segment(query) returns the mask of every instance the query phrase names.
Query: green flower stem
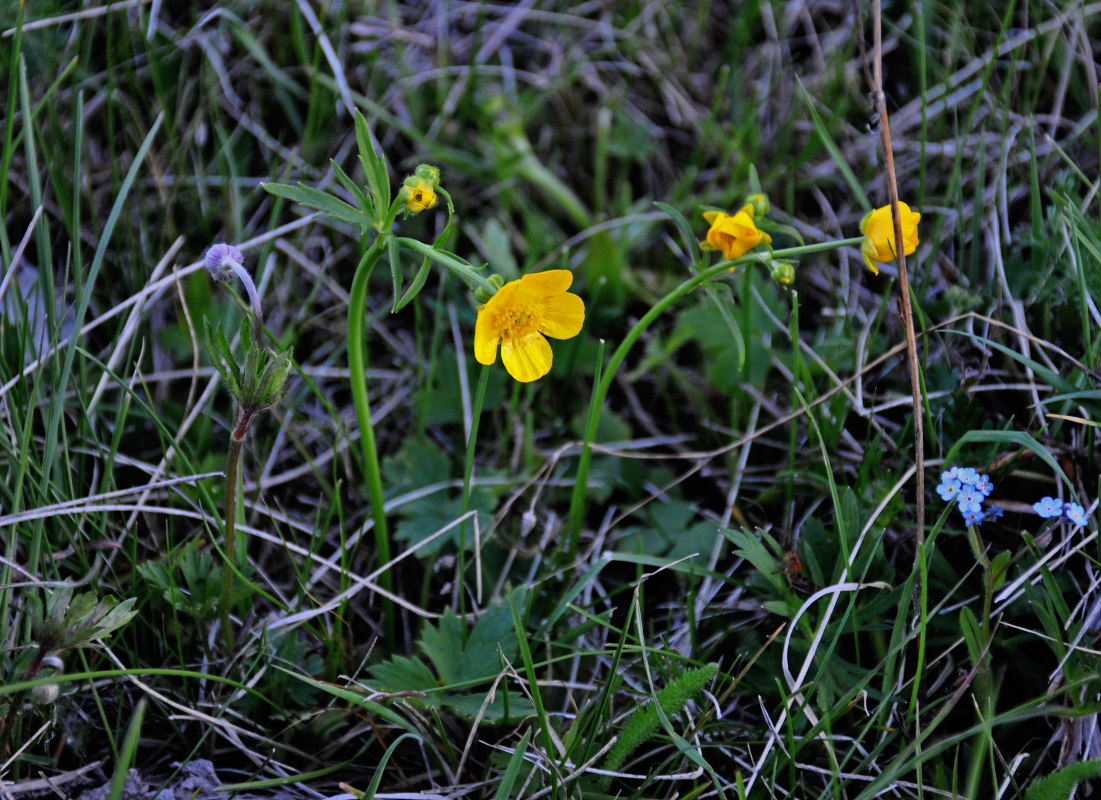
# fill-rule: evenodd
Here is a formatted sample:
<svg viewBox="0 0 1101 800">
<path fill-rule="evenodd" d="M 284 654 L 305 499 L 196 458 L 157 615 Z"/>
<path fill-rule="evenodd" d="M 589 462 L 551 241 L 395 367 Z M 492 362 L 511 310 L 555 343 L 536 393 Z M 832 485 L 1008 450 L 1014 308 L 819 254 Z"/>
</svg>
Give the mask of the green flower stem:
<svg viewBox="0 0 1101 800">
<path fill-rule="evenodd" d="M 792 257 L 860 244 L 864 236 L 847 239 L 803 246 L 743 257 L 734 261 L 723 261 L 702 271 L 670 292 L 655 304 L 632 328 L 613 354 L 595 388 L 572 494 L 567 526 L 569 541 L 568 558 L 572 561 L 577 551 L 581 524 L 584 516 L 588 474 L 592 453 L 591 446 L 605 398 L 620 365 L 633 345 L 651 324 L 667 309 L 691 291 L 735 266 L 757 262 L 763 263 L 772 258 Z"/>
<path fill-rule="evenodd" d="M 246 421 L 243 425 L 238 422 L 230 438 L 225 475 L 224 524 L 224 542 L 226 563 L 223 569 L 223 579 L 220 609 L 222 634 L 227 653 L 232 653 L 234 646 L 234 635 L 230 617 L 232 594 L 233 571 L 230 566 L 237 560 L 236 541 L 236 527 L 238 476 L 244 437 L 247 427 Z M 238 411 L 238 419 L 243 415 Z"/>
<path fill-rule="evenodd" d="M 440 264 L 455 273 L 470 287 L 483 289 L 491 295 L 496 292 L 496 287 L 470 265 L 446 253 L 415 239 L 398 236 L 397 240 L 401 245 L 416 251 Z"/>
<path fill-rule="evenodd" d="M 482 365 L 471 416 L 471 425 L 466 448 L 464 477 L 461 502 L 461 514 L 465 515 L 470 508 L 470 491 L 472 480 L 475 450 L 481 414 L 483 407 L 491 366 Z M 465 572 L 466 522 L 460 523 L 459 536 L 458 569 L 457 579 L 460 602 L 460 616 L 465 615 L 465 592 L 462 585 Z"/>
<path fill-rule="evenodd" d="M 390 562 L 390 546 L 379 463 L 372 423 L 367 384 L 365 344 L 366 299 L 369 275 L 386 248 L 385 240 L 390 234 L 380 233 L 362 257 L 357 267 L 350 292 L 348 326 L 348 357 L 352 393 L 360 435 L 365 480 L 372 513 L 377 562 L 380 566 Z M 383 623 L 384 641 L 391 645 L 394 641 L 394 611 L 392 601 L 383 599 Z M 392 580 L 389 570 L 379 574 L 378 583 L 383 590 L 391 592 Z"/>
</svg>

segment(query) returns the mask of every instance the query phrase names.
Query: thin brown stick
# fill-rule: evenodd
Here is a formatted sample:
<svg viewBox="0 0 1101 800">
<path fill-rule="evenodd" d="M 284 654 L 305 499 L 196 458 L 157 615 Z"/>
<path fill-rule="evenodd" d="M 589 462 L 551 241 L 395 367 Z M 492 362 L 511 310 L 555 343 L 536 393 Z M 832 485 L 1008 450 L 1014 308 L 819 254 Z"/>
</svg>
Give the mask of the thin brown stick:
<svg viewBox="0 0 1101 800">
<path fill-rule="evenodd" d="M 899 247 L 896 255 L 899 272 L 902 320 L 905 333 L 913 402 L 916 475 L 916 506 L 917 512 L 915 546 L 915 563 L 917 563 L 924 538 L 925 505 L 923 408 L 914 324 L 904 247 Z M 898 190 L 893 158 L 888 115 L 883 87 L 881 18 L 881 0 L 873 0 L 873 73 L 871 81 L 874 102 L 880 125 L 883 143 L 887 184 L 894 228 L 894 240 L 896 244 L 903 242 L 899 207 Z M 862 35 L 860 41 L 863 49 Z"/>
</svg>

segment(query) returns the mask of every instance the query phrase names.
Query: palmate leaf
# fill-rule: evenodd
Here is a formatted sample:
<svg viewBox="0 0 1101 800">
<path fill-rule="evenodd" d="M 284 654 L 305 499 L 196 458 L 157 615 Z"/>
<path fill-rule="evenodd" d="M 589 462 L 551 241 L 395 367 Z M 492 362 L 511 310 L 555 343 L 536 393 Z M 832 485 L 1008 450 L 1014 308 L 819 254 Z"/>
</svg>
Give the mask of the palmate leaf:
<svg viewBox="0 0 1101 800">
<path fill-rule="evenodd" d="M 445 705 L 466 716 L 475 717 L 484 710 L 486 720 L 497 721 L 533 713 L 529 702 L 508 693 L 506 688 L 498 687 L 494 699 L 487 704 L 484 689 L 480 692 L 472 685 L 481 683 L 483 688 L 500 673 L 502 657 L 510 661 L 515 660 L 518 644 L 509 606 L 499 603 L 486 610 L 467 635 L 465 622 L 448 608 L 435 624 L 426 624 L 420 638 L 419 649 L 435 669 L 435 676 L 423 659 L 395 656 L 369 668 L 371 689 L 389 692 L 426 692 L 426 696 L 416 701 L 434 707 Z M 519 604 L 526 602 L 521 591 L 517 596 Z M 467 688 L 473 689 L 470 693 L 461 692 Z"/>
</svg>

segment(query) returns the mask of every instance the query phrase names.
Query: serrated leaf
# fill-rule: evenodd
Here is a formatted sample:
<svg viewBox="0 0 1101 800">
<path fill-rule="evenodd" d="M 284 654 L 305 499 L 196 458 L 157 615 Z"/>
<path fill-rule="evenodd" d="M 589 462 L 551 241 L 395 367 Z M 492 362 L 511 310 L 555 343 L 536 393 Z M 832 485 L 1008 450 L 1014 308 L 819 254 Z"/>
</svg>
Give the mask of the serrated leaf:
<svg viewBox="0 0 1101 800">
<path fill-rule="evenodd" d="M 434 665 L 444 685 L 453 684 L 468 679 L 457 668 L 461 663 L 463 652 L 463 624 L 451 608 L 447 608 L 436 625 L 429 624 L 424 627 L 419 644 L 422 651 Z"/>
<path fill-rule="evenodd" d="M 353 225 L 361 229 L 366 229 L 370 223 L 364 213 L 342 200 L 322 191 L 299 184 L 295 186 L 285 184 L 261 183 L 262 188 L 272 194 L 289 199 L 300 204 L 317 210 Z"/>
<path fill-rule="evenodd" d="M 413 544 L 418 544 L 459 518 L 463 513 L 461 499 L 456 495 L 441 499 L 441 495 L 437 494 L 404 506 L 405 518 L 395 527 L 394 538 Z M 418 550 L 420 556 L 428 558 L 438 553 L 450 544 L 458 546 L 460 527 L 456 526 Z M 477 511 L 483 520 L 492 514 L 495 505 L 492 495 L 483 488 L 471 490 L 469 510 Z M 468 526 L 466 544 L 469 549 L 473 543 L 473 538 Z"/>
<path fill-rule="evenodd" d="M 466 642 L 458 672 L 467 680 L 495 676 L 500 670 L 502 652 L 506 659 L 512 660 L 515 656 L 518 644 L 511 612 L 506 604 L 498 603 L 485 611 L 477 621 Z M 513 592 L 517 603 L 522 606 L 526 604 L 524 592 L 521 588 Z"/>
<path fill-rule="evenodd" d="M 382 691 L 392 692 L 415 691 L 429 691 L 437 688 L 438 684 L 432 672 L 421 660 L 402 656 L 393 657 L 369 668 L 368 672 L 372 679 L 372 687 Z"/>
</svg>

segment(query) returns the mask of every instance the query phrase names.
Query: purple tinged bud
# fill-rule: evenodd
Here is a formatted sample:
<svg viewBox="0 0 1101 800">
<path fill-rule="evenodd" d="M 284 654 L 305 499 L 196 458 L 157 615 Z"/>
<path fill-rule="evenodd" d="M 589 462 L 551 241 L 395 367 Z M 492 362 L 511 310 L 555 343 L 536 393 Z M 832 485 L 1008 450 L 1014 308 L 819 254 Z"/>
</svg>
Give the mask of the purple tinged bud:
<svg viewBox="0 0 1101 800">
<path fill-rule="evenodd" d="M 244 257 L 240 250 L 233 246 L 226 243 L 218 243 L 208 249 L 205 256 L 205 266 L 212 278 L 225 282 L 231 280 L 235 274 L 232 263 L 243 266 Z"/>
</svg>

